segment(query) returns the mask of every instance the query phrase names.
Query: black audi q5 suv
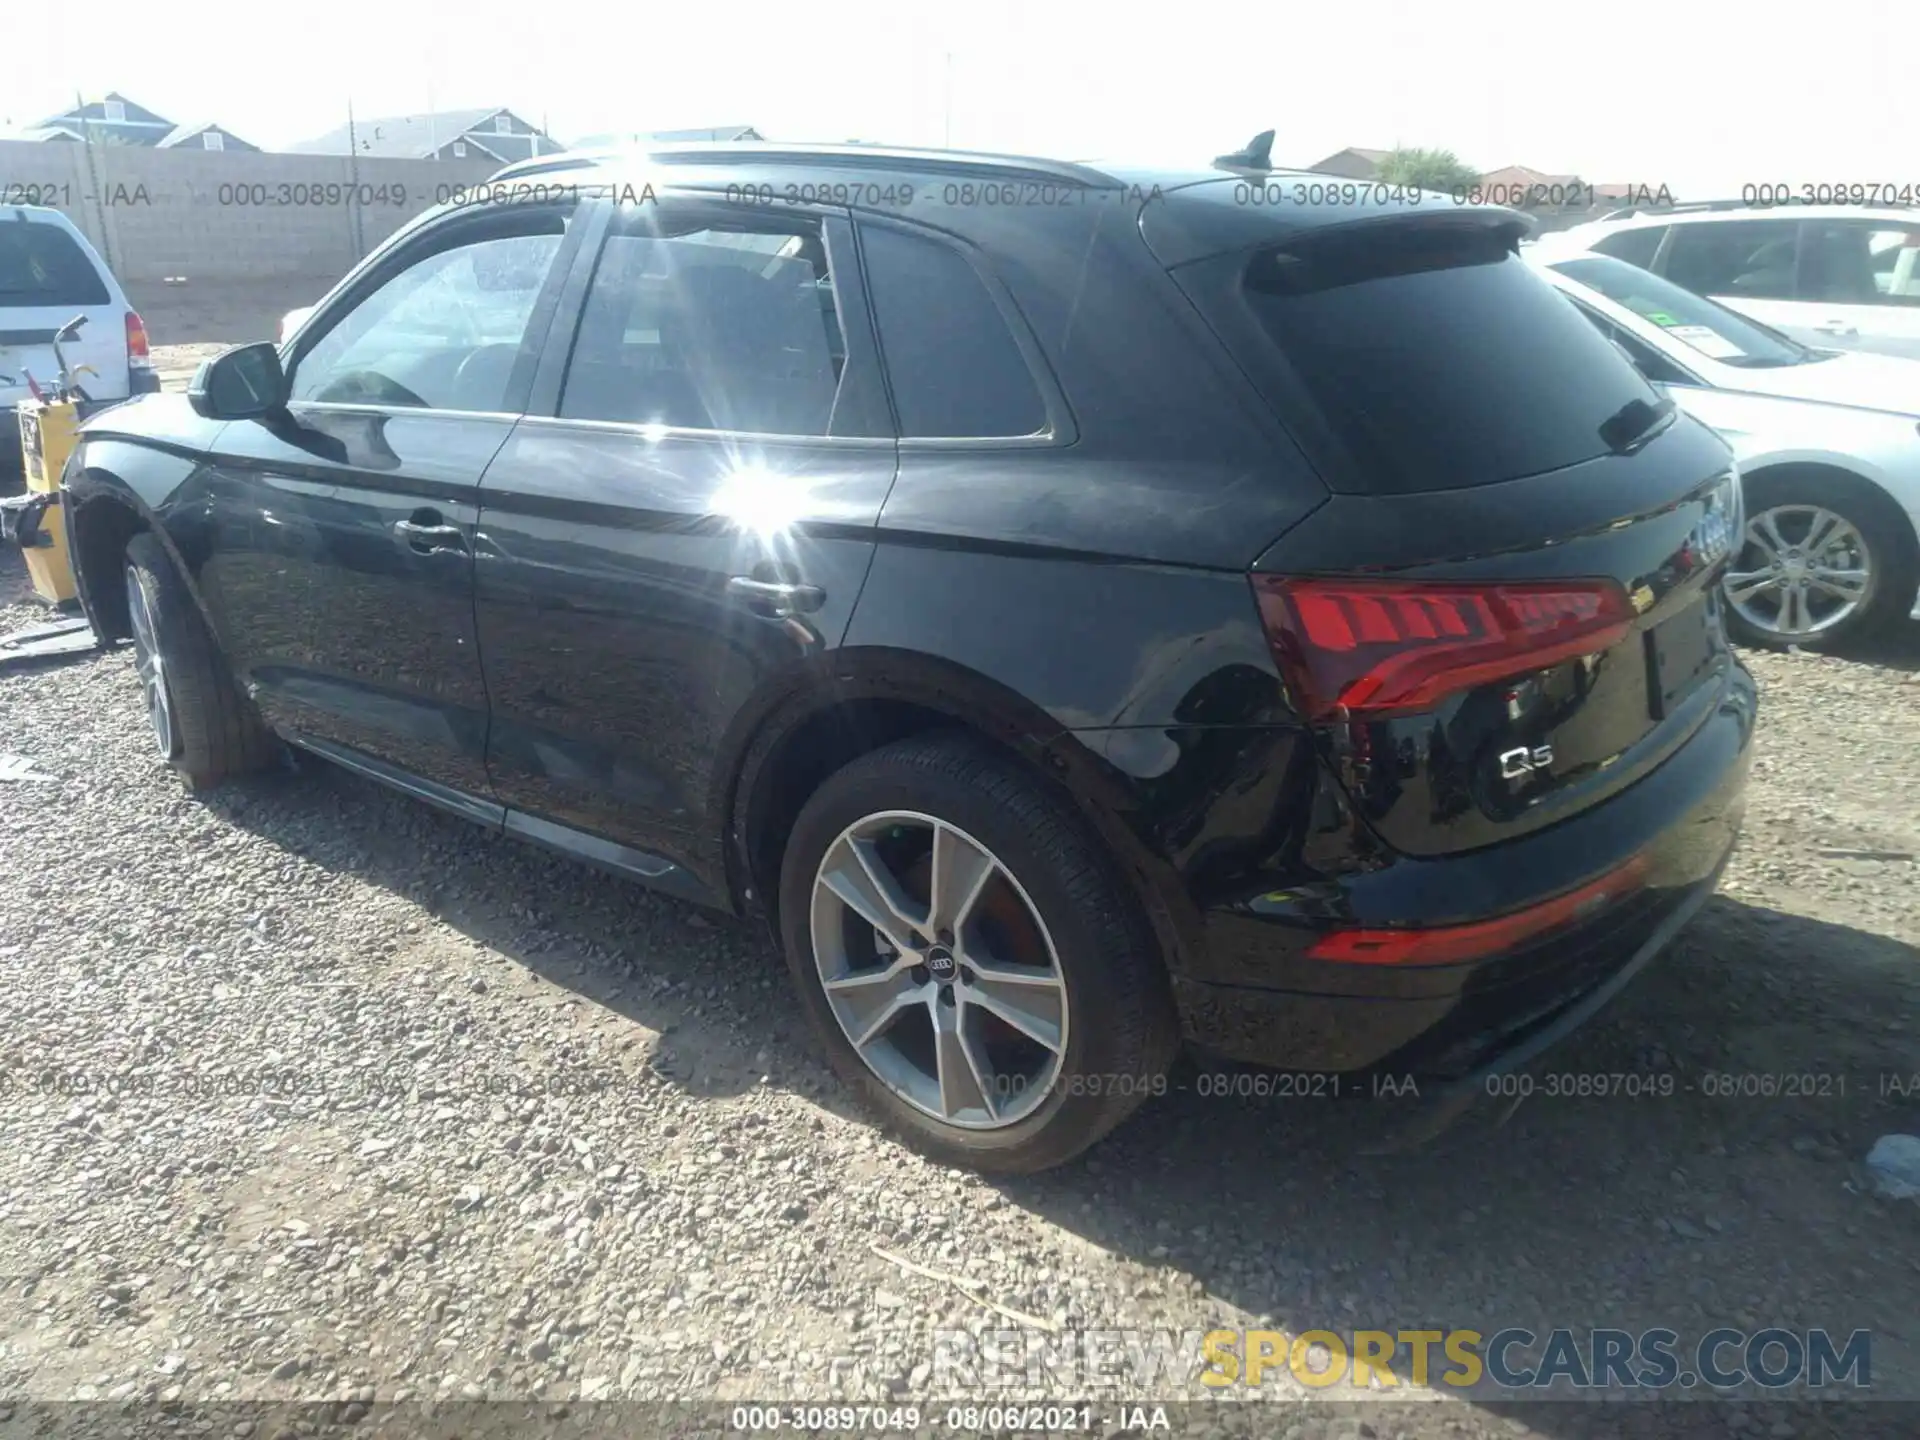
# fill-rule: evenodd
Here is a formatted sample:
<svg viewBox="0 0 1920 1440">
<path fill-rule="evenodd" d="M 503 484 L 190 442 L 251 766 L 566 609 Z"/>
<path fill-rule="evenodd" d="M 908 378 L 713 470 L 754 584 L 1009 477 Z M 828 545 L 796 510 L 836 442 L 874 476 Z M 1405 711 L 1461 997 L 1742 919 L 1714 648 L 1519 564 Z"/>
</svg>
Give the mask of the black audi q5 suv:
<svg viewBox="0 0 1920 1440">
<path fill-rule="evenodd" d="M 1735 843 L 1756 704 L 1753 681 L 1727 647 L 1715 587 L 1743 520 L 1728 447 L 1664 399 L 1516 254 L 1526 221 L 1513 211 L 1372 186 L 1337 199 L 1251 157 L 1183 173 L 869 147 L 722 145 L 541 160 L 409 223 L 346 277 L 281 346 L 242 346 L 206 364 L 188 395 L 146 397 L 93 419 L 64 479 L 86 610 L 103 640 L 130 637 L 158 752 L 197 787 L 261 766 L 289 743 L 466 817 L 771 926 L 820 1044 L 881 1117 L 938 1157 L 984 1169 L 1036 1170 L 1077 1154 L 1159 1089 L 1179 1048 L 1299 1072 L 1409 1075 L 1462 1094 L 1564 1034 L 1622 986 L 1704 902 Z"/>
</svg>

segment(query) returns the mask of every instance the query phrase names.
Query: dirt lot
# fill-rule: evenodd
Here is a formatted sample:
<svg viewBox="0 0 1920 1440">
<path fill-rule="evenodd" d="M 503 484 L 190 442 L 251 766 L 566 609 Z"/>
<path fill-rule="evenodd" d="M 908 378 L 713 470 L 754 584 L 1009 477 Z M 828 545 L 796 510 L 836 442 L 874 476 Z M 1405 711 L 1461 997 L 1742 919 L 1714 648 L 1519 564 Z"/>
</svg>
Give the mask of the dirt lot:
<svg viewBox="0 0 1920 1440">
<path fill-rule="evenodd" d="M 29 756 L 50 779 L 0 782 L 0 1432 L 34 1418 L 33 1400 L 330 1400 L 307 1419 L 345 1422 L 393 1399 L 912 1399 L 943 1416 L 947 1400 L 1219 1398 L 1181 1373 L 1145 1385 L 1039 1384 L 971 1392 L 937 1356 L 935 1333 L 1070 1328 L 1533 1328 L 1871 1330 L 1873 1392 L 1920 1402 L 1920 1203 L 1876 1199 L 1860 1163 L 1877 1136 L 1920 1125 L 1920 625 L 1862 656 L 1748 656 L 1765 692 L 1746 839 L 1722 892 L 1665 958 L 1532 1075 L 1626 1074 L 1672 1089 L 1670 1095 L 1527 1099 L 1502 1127 L 1485 1115 L 1417 1154 L 1369 1155 L 1395 1104 L 1205 1097 L 1195 1072 L 1080 1163 L 1040 1178 L 995 1183 L 934 1166 L 866 1127 L 846 1102 L 798 1022 L 777 957 L 762 935 L 453 820 L 319 763 L 196 799 L 153 756 L 125 649 L 36 673 L 0 673 L 0 753 Z M 1920 1406 L 1708 1403 L 1505 1406 L 1481 1395 L 1448 1403 L 1264 1408 L 1246 1433 L 1307 1436 L 1916 1435 Z M 34 621 L 16 559 L 0 561 L 0 631 Z M 1815 1076 L 1809 1095 L 1745 1094 L 1731 1077 Z M 1289 1378 L 1282 1366 L 1259 1397 L 1326 1399 Z"/>
</svg>

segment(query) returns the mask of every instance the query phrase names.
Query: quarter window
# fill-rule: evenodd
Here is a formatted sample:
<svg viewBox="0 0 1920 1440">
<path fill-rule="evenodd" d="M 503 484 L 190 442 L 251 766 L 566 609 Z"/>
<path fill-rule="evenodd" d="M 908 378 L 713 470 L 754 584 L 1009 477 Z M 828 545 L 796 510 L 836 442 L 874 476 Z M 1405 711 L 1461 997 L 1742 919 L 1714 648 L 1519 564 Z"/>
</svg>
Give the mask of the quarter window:
<svg viewBox="0 0 1920 1440">
<path fill-rule="evenodd" d="M 492 237 L 434 252 L 407 267 L 363 299 L 295 362 L 290 394 L 295 401 L 360 404 L 473 412 L 501 411 L 538 295 L 560 246 L 564 219 L 558 214 L 528 219 L 552 232 Z"/>
<path fill-rule="evenodd" d="M 1677 284 L 1702 295 L 1789 300 L 1796 298 L 1797 221 L 1785 220 L 1719 221 L 1676 226 L 1665 264 L 1665 276 Z"/>
<path fill-rule="evenodd" d="M 607 240 L 589 290 L 559 406 L 560 417 L 708 430 L 803 436 L 827 436 L 846 353 L 825 249 L 819 229 L 798 221 L 761 227 L 711 226 L 672 233 L 616 233 Z"/>
<path fill-rule="evenodd" d="M 1621 231 L 1607 235 L 1593 245 L 1595 251 L 1617 258 L 1642 268 L 1651 268 L 1661 240 L 1669 226 L 1651 226 Z"/>
<path fill-rule="evenodd" d="M 1047 420 L 1045 403 L 1018 345 L 980 275 L 962 255 L 943 243 L 889 227 L 868 227 L 862 232 L 868 284 L 903 438 L 1028 437 L 1044 431 Z"/>
</svg>

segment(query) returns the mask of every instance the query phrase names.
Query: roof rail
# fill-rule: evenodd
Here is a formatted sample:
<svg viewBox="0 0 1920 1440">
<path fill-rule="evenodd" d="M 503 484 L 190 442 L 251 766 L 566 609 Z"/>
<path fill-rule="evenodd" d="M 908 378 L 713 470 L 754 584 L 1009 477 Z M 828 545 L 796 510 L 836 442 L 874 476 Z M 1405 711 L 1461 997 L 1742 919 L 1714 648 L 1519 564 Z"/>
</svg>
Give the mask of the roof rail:
<svg viewBox="0 0 1920 1440">
<path fill-rule="evenodd" d="M 1092 188 L 1114 188 L 1122 182 L 1087 165 L 1038 158 L 976 152 L 835 144 L 773 144 L 761 142 L 664 142 L 557 154 L 512 163 L 489 178 L 494 181 L 625 161 L 666 166 L 813 165 L 827 168 L 889 170 L 920 169 L 979 175 L 990 174 L 1051 180 Z"/>
<path fill-rule="evenodd" d="M 1756 205 L 1746 201 L 1733 199 L 1722 199 L 1687 202 L 1655 203 L 1630 205 L 1607 213 L 1599 218 L 1603 221 L 1630 218 L 1642 214 L 1654 213 L 1663 214 L 1690 212 L 1781 208 L 1776 206 Z"/>
</svg>

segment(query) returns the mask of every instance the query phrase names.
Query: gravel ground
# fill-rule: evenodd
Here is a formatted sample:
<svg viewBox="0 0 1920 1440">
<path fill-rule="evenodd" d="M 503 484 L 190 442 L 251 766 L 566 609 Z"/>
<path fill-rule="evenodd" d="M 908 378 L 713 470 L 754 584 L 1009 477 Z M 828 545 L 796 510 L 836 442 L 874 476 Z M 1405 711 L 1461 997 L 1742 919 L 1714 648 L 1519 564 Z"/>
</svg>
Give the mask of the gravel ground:
<svg viewBox="0 0 1920 1440">
<path fill-rule="evenodd" d="M 1859 1162 L 1879 1134 L 1920 1130 L 1920 626 L 1860 658 L 1751 655 L 1765 703 L 1746 839 L 1719 897 L 1622 999 L 1532 1073 L 1626 1073 L 1673 1085 L 1671 1097 L 1529 1098 L 1502 1126 L 1481 1115 L 1419 1153 L 1371 1155 L 1395 1103 L 1203 1098 L 1195 1072 L 1082 1161 L 1044 1177 L 995 1182 L 935 1166 L 871 1130 L 847 1104 L 801 1026 L 772 946 L 757 932 L 451 819 L 318 762 L 202 797 L 189 796 L 152 753 L 126 648 L 33 673 L 0 672 L 0 753 L 29 756 L 49 778 L 0 784 L 0 1431 L 44 1400 L 329 1401 L 310 1422 L 348 1423 L 395 1401 L 647 1399 L 912 1401 L 1208 1397 L 1189 1377 L 970 1389 L 934 1333 L 1088 1329 L 1625 1327 L 1872 1330 L 1874 1390 L 1920 1400 L 1920 1204 L 1876 1199 Z M 1816 1405 L 1500 1405 L 1476 1399 L 1439 1405 L 1290 1407 L 1249 1433 L 1358 1436 L 1920 1434 L 1920 1410 L 1889 1404 L 1844 1424 Z M 1709 1095 L 1721 1075 L 1821 1075 L 1812 1097 Z M 0 560 L 0 632 L 42 619 L 11 556 Z M 1284 1369 L 1260 1394 L 1306 1398 Z"/>
</svg>

